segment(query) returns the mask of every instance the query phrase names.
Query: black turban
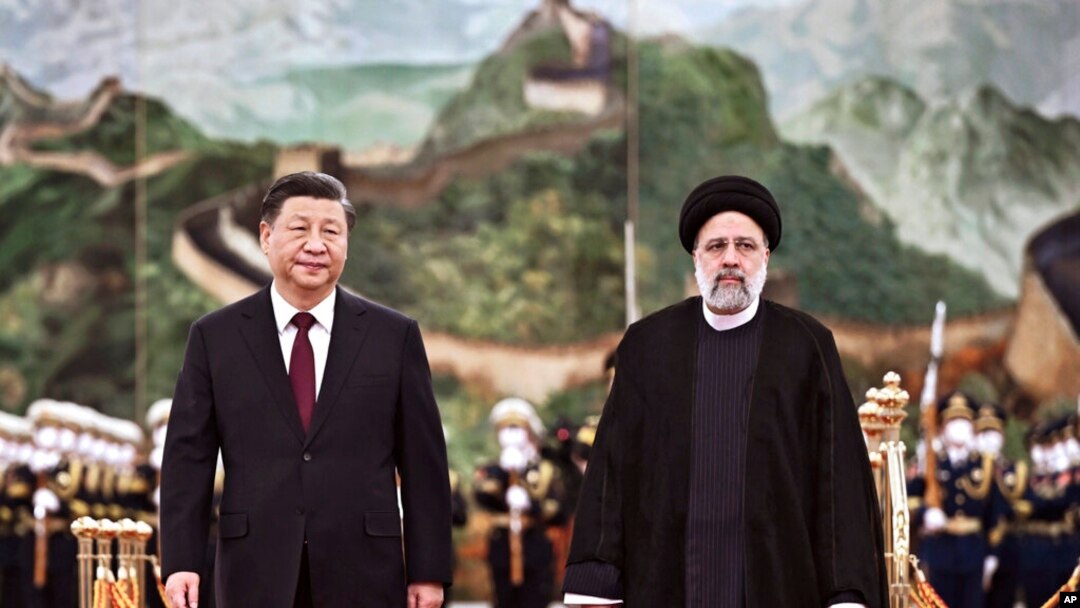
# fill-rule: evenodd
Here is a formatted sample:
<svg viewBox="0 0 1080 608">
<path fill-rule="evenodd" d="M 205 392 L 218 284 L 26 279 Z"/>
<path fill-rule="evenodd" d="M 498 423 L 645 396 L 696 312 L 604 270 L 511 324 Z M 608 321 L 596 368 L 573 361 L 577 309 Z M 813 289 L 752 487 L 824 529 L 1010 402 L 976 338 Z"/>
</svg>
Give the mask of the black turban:
<svg viewBox="0 0 1080 608">
<path fill-rule="evenodd" d="M 781 218 L 778 204 L 765 186 L 749 178 L 741 176 L 720 176 L 709 179 L 698 186 L 687 196 L 681 211 L 679 221 L 679 234 L 682 245 L 688 253 L 692 253 L 697 235 L 703 225 L 715 215 L 725 211 L 737 211 L 750 217 L 761 227 L 768 242 L 769 249 L 775 251 L 781 239 Z"/>
</svg>

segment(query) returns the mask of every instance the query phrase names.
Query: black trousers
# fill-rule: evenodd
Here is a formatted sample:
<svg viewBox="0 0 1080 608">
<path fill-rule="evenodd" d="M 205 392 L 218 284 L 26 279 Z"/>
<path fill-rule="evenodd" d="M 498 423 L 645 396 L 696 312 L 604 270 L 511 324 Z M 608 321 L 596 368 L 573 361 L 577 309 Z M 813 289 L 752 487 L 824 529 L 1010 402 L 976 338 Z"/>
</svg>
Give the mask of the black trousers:
<svg viewBox="0 0 1080 608">
<path fill-rule="evenodd" d="M 495 594 L 495 608 L 546 608 L 551 600 L 554 579 L 552 546 L 546 536 L 544 527 L 537 527 L 526 530 L 523 534 L 522 545 L 524 556 L 524 579 L 521 585 L 513 585 L 511 581 L 509 542 L 509 533 L 504 529 L 494 529 L 489 540 L 489 562 Z"/>
</svg>

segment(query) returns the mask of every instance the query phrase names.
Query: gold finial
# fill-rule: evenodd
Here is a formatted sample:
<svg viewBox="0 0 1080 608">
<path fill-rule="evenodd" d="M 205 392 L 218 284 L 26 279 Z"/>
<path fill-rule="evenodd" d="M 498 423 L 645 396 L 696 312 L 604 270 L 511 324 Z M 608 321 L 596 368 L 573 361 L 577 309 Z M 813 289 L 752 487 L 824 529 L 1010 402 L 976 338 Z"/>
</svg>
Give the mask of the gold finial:
<svg viewBox="0 0 1080 608">
<path fill-rule="evenodd" d="M 98 523 L 99 525 L 97 538 L 108 539 L 116 538 L 120 531 L 120 526 L 111 520 L 107 519 L 101 519 Z"/>
<path fill-rule="evenodd" d="M 879 389 L 871 388 L 866 393 L 866 401 L 858 409 L 858 415 L 863 432 L 871 439 L 878 437 L 883 429 L 879 415 L 879 409 L 876 398 Z"/>
<path fill-rule="evenodd" d="M 897 433 L 906 415 L 904 408 L 909 402 L 910 397 L 906 390 L 900 388 L 901 377 L 897 373 L 890 371 L 884 375 L 883 380 L 885 386 L 879 389 L 871 389 L 867 394 L 868 399 L 876 403 L 877 407 L 877 417 L 884 431 L 888 431 L 892 434 Z"/>
<path fill-rule="evenodd" d="M 136 537 L 141 541 L 146 542 L 151 538 L 154 532 L 153 528 L 146 522 L 140 521 L 136 523 Z"/>
<path fill-rule="evenodd" d="M 137 534 L 137 526 L 135 521 L 129 518 L 125 518 L 118 522 L 119 530 L 119 536 L 126 539 L 134 538 Z"/>
<path fill-rule="evenodd" d="M 73 521 L 70 527 L 73 534 L 78 538 L 94 538 L 97 534 L 99 526 L 97 521 L 92 518 L 87 516 L 83 516 Z"/>
</svg>

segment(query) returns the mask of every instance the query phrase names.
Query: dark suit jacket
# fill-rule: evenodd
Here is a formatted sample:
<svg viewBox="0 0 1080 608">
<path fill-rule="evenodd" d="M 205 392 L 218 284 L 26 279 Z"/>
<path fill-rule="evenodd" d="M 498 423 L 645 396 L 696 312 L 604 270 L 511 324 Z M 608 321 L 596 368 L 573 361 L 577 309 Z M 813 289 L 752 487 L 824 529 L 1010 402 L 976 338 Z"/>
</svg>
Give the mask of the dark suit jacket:
<svg viewBox="0 0 1080 608">
<path fill-rule="evenodd" d="M 338 289 L 327 363 L 309 432 L 303 431 L 283 361 L 268 288 L 202 318 L 192 325 L 171 411 L 162 468 L 161 529 L 164 577 L 178 571 L 200 572 L 204 560 L 217 454 L 221 448 L 226 474 L 220 512 L 216 570 L 218 604 L 227 607 L 292 605 L 305 538 L 316 606 L 405 607 L 407 581 L 450 582 L 450 505 L 445 446 L 426 356 L 416 321 Z M 398 507 L 394 469 L 400 471 L 404 537 Z"/>
<path fill-rule="evenodd" d="M 744 583 L 746 607 L 820 608 L 833 601 L 859 598 L 872 608 L 888 606 L 881 529 L 875 488 L 853 400 L 846 384 L 831 333 L 809 315 L 763 300 L 763 338 L 755 370 L 746 434 Z M 626 608 L 685 605 L 685 541 L 692 445 L 691 432 L 697 335 L 703 308 L 700 296 L 655 313 L 631 326 L 619 346 L 617 375 L 603 412 L 578 503 L 565 591 L 597 596 L 624 598 Z"/>
</svg>

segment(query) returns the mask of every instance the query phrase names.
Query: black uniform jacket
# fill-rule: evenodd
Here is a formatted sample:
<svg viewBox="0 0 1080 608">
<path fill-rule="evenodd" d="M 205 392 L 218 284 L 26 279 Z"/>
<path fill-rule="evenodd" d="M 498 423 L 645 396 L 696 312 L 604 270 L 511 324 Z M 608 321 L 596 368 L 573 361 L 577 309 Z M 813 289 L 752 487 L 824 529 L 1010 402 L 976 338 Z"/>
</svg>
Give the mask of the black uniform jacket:
<svg viewBox="0 0 1080 608">
<path fill-rule="evenodd" d="M 326 367 L 308 433 L 303 430 L 284 364 L 268 288 L 194 322 L 174 396 L 163 459 L 161 497 L 161 531 L 164 574 L 202 570 L 208 533 L 217 454 L 220 445 L 225 471 L 216 560 L 216 596 L 220 606 L 292 606 L 306 540 L 315 606 L 405 607 L 407 581 L 450 582 L 451 524 L 446 452 L 426 355 L 417 324 L 403 315 L 338 289 Z M 400 470 L 404 523 L 400 521 L 394 469 Z"/>
<path fill-rule="evenodd" d="M 749 607 L 819 608 L 845 592 L 858 592 L 871 607 L 887 606 L 882 539 L 875 488 L 857 414 L 831 333 L 811 316 L 764 300 L 764 336 L 755 370 L 747 432 L 745 484 L 745 605 Z M 619 346 L 616 378 L 603 412 L 577 511 L 569 564 L 596 560 L 616 567 L 623 597 L 628 608 L 684 606 L 685 542 L 691 456 L 691 428 L 697 336 L 703 304 L 698 296 L 657 312 L 630 327 Z M 610 588 L 574 589 L 576 593 L 612 597 Z"/>
</svg>

